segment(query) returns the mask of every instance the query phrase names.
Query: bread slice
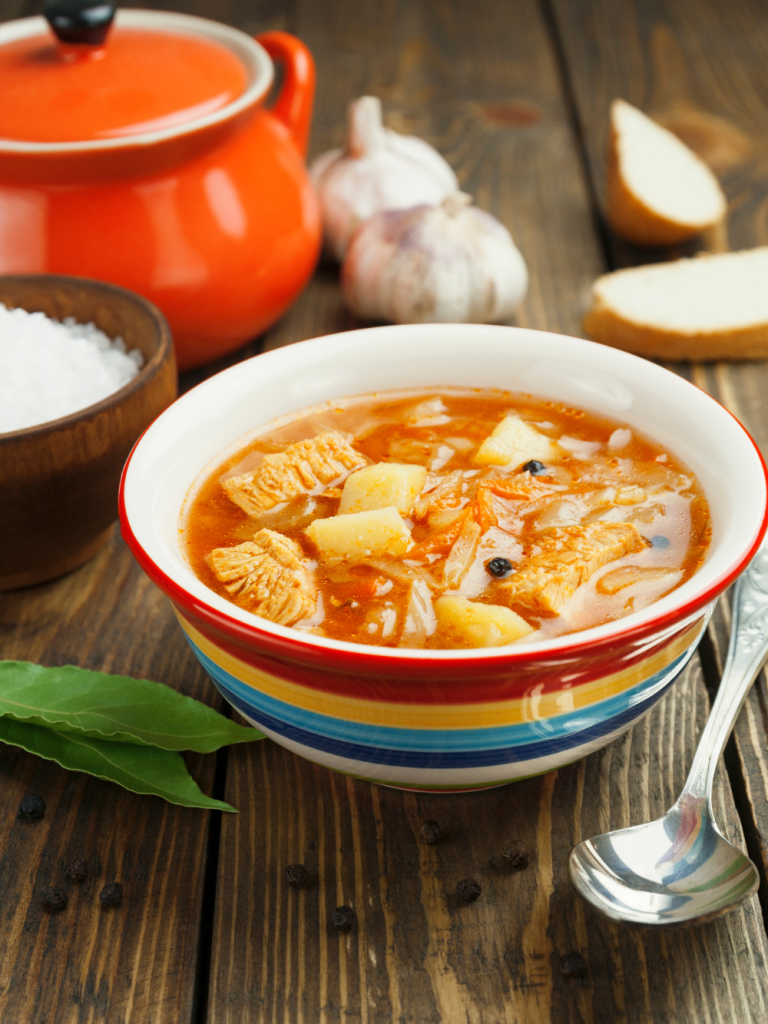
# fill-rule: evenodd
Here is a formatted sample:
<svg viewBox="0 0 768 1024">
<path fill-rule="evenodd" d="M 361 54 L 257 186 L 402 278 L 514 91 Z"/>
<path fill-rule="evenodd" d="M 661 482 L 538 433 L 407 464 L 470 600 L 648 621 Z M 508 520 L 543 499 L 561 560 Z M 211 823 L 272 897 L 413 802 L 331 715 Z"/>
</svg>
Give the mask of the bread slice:
<svg viewBox="0 0 768 1024">
<path fill-rule="evenodd" d="M 672 133 L 654 122 L 639 110 L 622 100 L 615 100 L 611 107 L 611 129 L 607 175 L 608 219 L 615 232 L 630 241 L 642 245 L 666 246 L 680 242 L 719 222 L 725 215 L 727 203 L 718 181 L 707 165 Z"/>
<path fill-rule="evenodd" d="M 592 288 L 593 307 L 584 319 L 584 328 L 599 342 L 642 355 L 670 360 L 760 359 L 768 357 L 768 246 L 739 252 L 709 255 L 617 271 L 598 278 Z"/>
</svg>

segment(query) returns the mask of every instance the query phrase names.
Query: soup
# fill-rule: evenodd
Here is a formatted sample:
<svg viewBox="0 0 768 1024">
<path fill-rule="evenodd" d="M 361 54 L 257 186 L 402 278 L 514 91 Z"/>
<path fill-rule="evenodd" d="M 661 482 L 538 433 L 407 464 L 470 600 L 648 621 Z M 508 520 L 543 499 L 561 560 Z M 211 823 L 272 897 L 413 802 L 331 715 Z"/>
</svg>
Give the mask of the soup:
<svg viewBox="0 0 768 1024">
<path fill-rule="evenodd" d="M 538 641 L 600 625 L 643 608 L 689 579 L 705 558 L 710 535 L 708 506 L 694 475 L 670 452 L 625 425 L 588 412 L 503 391 L 443 389 L 379 394 L 334 401 L 267 426 L 204 480 L 182 512 L 182 530 L 187 556 L 196 575 L 215 592 L 259 617 L 311 633 L 361 644 L 411 648 L 471 648 Z"/>
</svg>

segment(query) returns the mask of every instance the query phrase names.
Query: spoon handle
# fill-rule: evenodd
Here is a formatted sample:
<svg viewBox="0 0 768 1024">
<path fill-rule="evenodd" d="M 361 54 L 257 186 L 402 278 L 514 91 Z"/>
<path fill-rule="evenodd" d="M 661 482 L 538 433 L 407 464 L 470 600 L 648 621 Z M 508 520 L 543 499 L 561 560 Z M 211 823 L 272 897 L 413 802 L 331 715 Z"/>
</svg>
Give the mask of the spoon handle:
<svg viewBox="0 0 768 1024">
<path fill-rule="evenodd" d="M 732 593 L 731 629 L 727 660 L 715 701 L 695 754 L 681 797 L 710 798 L 716 767 L 749 690 L 768 654 L 768 541 L 764 541 L 750 565 L 738 581 Z"/>
</svg>

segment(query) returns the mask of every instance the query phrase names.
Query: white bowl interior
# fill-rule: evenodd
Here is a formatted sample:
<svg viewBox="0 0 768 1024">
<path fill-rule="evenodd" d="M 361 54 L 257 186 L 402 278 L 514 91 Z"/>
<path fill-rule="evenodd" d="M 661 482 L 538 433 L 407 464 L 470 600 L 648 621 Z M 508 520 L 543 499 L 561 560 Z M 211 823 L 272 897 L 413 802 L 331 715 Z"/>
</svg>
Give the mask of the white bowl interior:
<svg viewBox="0 0 768 1024">
<path fill-rule="evenodd" d="M 142 437 L 127 470 L 124 493 L 127 516 L 137 540 L 160 569 L 201 602 L 240 621 L 280 635 L 298 637 L 297 632 L 256 618 L 212 592 L 197 579 L 186 561 L 180 542 L 179 515 L 190 490 L 225 456 L 238 449 L 244 436 L 274 419 L 332 399 L 378 391 L 418 387 L 437 389 L 441 386 L 492 387 L 552 399 L 609 416 L 650 436 L 685 462 L 696 474 L 708 499 L 712 520 L 712 543 L 704 565 L 692 579 L 653 605 L 622 619 L 577 634 L 584 641 L 615 634 L 679 608 L 724 580 L 750 549 L 760 530 L 766 503 L 766 483 L 761 461 L 749 436 L 730 414 L 698 388 L 663 368 L 622 351 L 578 339 L 526 329 L 471 325 L 423 325 L 374 328 L 333 335 L 280 349 L 236 365 L 198 386 L 166 410 Z M 384 657 L 474 657 L 476 652 L 396 650 L 370 647 L 366 649 Z M 301 640 L 316 646 L 360 650 L 358 645 L 301 634 Z M 527 652 L 573 645 L 573 634 L 539 644 L 524 645 Z M 509 647 L 483 653 L 509 656 Z"/>
</svg>

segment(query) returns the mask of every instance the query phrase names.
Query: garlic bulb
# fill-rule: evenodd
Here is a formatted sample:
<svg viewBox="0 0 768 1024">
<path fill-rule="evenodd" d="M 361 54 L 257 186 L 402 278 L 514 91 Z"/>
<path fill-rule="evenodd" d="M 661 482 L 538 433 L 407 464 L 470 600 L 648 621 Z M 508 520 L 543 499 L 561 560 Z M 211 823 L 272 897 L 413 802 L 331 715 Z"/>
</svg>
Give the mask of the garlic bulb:
<svg viewBox="0 0 768 1024">
<path fill-rule="evenodd" d="M 334 149 L 316 159 L 309 170 L 319 193 L 323 217 L 326 249 L 340 261 L 344 258 L 349 240 L 359 225 L 380 210 L 403 209 L 423 203 L 436 204 L 459 188 L 456 176 L 444 159 L 427 143 L 417 137 L 401 135 L 383 126 L 380 99 L 366 95 L 350 104 L 348 136 L 345 150 Z"/>
<path fill-rule="evenodd" d="M 418 206 L 409 210 L 381 212 L 363 224 L 351 241 L 342 270 L 342 284 L 345 304 L 360 317 L 402 323 L 437 322 L 483 323 L 504 320 L 512 314 L 526 294 L 528 282 L 527 268 L 507 229 L 491 215 L 470 205 L 472 197 L 460 192 L 449 196 L 438 207 Z"/>
</svg>

